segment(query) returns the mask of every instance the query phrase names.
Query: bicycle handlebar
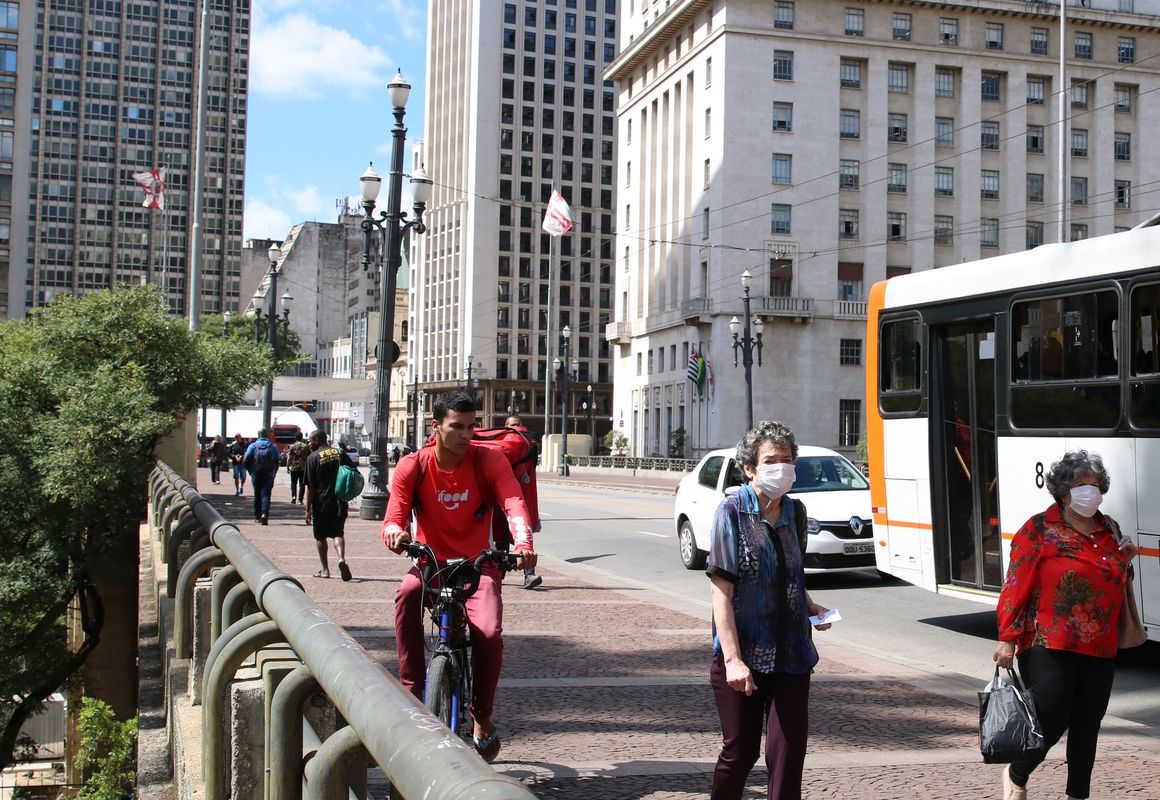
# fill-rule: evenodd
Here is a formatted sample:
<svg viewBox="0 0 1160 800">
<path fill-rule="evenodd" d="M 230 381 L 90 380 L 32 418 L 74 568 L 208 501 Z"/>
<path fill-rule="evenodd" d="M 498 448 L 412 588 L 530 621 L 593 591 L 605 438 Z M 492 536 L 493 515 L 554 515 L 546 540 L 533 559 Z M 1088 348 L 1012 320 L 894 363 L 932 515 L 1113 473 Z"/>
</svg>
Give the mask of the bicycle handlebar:
<svg viewBox="0 0 1160 800">
<path fill-rule="evenodd" d="M 425 591 L 429 587 L 437 573 L 447 570 L 445 584 L 449 585 L 454 577 L 465 578 L 450 586 L 453 598 L 463 601 L 473 595 L 478 588 L 483 566 L 490 563 L 502 572 L 507 572 L 518 568 L 519 555 L 495 549 L 483 549 L 475 559 L 451 559 L 441 568 L 433 550 L 429 545 L 419 542 L 409 541 L 401 543 L 400 548 L 421 568 L 421 577 Z M 469 563 L 472 567 L 467 570 L 461 569 Z M 424 563 L 417 564 L 422 559 Z"/>
</svg>

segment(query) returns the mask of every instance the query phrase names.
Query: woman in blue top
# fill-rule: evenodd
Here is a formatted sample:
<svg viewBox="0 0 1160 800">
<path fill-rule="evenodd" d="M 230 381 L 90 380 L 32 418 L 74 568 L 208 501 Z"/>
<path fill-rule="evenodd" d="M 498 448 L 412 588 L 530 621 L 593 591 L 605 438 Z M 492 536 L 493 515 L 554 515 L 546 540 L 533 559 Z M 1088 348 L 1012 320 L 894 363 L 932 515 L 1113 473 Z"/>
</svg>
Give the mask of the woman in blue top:
<svg viewBox="0 0 1160 800">
<path fill-rule="evenodd" d="M 762 728 L 766 729 L 765 757 L 768 773 L 769 800 L 800 800 L 808 727 L 808 698 L 810 675 L 819 658 L 812 641 L 810 615 L 822 615 L 828 610 L 812 601 L 805 587 L 804 558 L 806 538 L 804 505 L 783 498 L 794 483 L 797 446 L 792 429 L 779 421 L 761 421 L 741 439 L 735 456 L 751 482 L 721 502 L 713 522 L 707 571 L 712 583 L 714 659 L 709 673 L 722 727 L 723 745 L 714 773 L 712 800 L 739 798 L 760 751 Z M 813 626 L 826 631 L 830 624 Z"/>
</svg>

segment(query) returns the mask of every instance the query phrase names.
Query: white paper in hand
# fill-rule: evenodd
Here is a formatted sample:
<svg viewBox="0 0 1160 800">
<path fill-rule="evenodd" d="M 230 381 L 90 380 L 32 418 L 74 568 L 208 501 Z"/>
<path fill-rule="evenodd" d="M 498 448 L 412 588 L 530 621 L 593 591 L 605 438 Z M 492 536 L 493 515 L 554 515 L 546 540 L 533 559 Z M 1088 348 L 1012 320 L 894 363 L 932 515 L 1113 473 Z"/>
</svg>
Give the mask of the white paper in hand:
<svg viewBox="0 0 1160 800">
<path fill-rule="evenodd" d="M 837 622 L 842 619 L 837 609 L 831 609 L 819 616 L 810 616 L 809 620 L 811 624 L 816 626 L 818 625 Z"/>
</svg>

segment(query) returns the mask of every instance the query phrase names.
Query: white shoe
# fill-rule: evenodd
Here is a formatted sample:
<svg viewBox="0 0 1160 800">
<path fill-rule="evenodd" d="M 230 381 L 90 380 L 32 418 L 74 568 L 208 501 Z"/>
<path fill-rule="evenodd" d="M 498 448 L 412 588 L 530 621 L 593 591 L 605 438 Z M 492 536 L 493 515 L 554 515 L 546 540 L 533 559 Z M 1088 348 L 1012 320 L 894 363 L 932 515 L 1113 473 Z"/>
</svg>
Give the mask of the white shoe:
<svg viewBox="0 0 1160 800">
<path fill-rule="evenodd" d="M 1010 765 L 1008 765 L 1003 768 L 1002 774 L 1003 800 L 1026 800 L 1027 796 L 1027 792 L 1025 787 L 1019 787 L 1012 782 L 1009 775 Z"/>
</svg>

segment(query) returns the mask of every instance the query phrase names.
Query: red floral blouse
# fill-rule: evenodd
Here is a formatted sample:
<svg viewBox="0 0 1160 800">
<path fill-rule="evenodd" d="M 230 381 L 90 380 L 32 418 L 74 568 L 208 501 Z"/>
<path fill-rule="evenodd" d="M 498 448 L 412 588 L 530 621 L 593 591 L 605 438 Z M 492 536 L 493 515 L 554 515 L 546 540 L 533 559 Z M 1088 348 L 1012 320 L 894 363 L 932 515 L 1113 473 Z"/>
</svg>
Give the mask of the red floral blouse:
<svg viewBox="0 0 1160 800">
<path fill-rule="evenodd" d="M 1096 527 L 1091 535 L 1084 535 L 1064 521 L 1059 504 L 1054 504 L 1044 512 L 1029 519 L 1013 537 L 1007 577 L 999 598 L 997 613 L 1000 641 L 1014 641 L 1019 652 L 1036 645 L 1100 657 L 1115 657 L 1117 650 L 1117 622 L 1123 602 L 1125 578 L 1129 563 L 1120 552 L 1113 522 L 1099 512 L 1095 517 Z"/>
</svg>

